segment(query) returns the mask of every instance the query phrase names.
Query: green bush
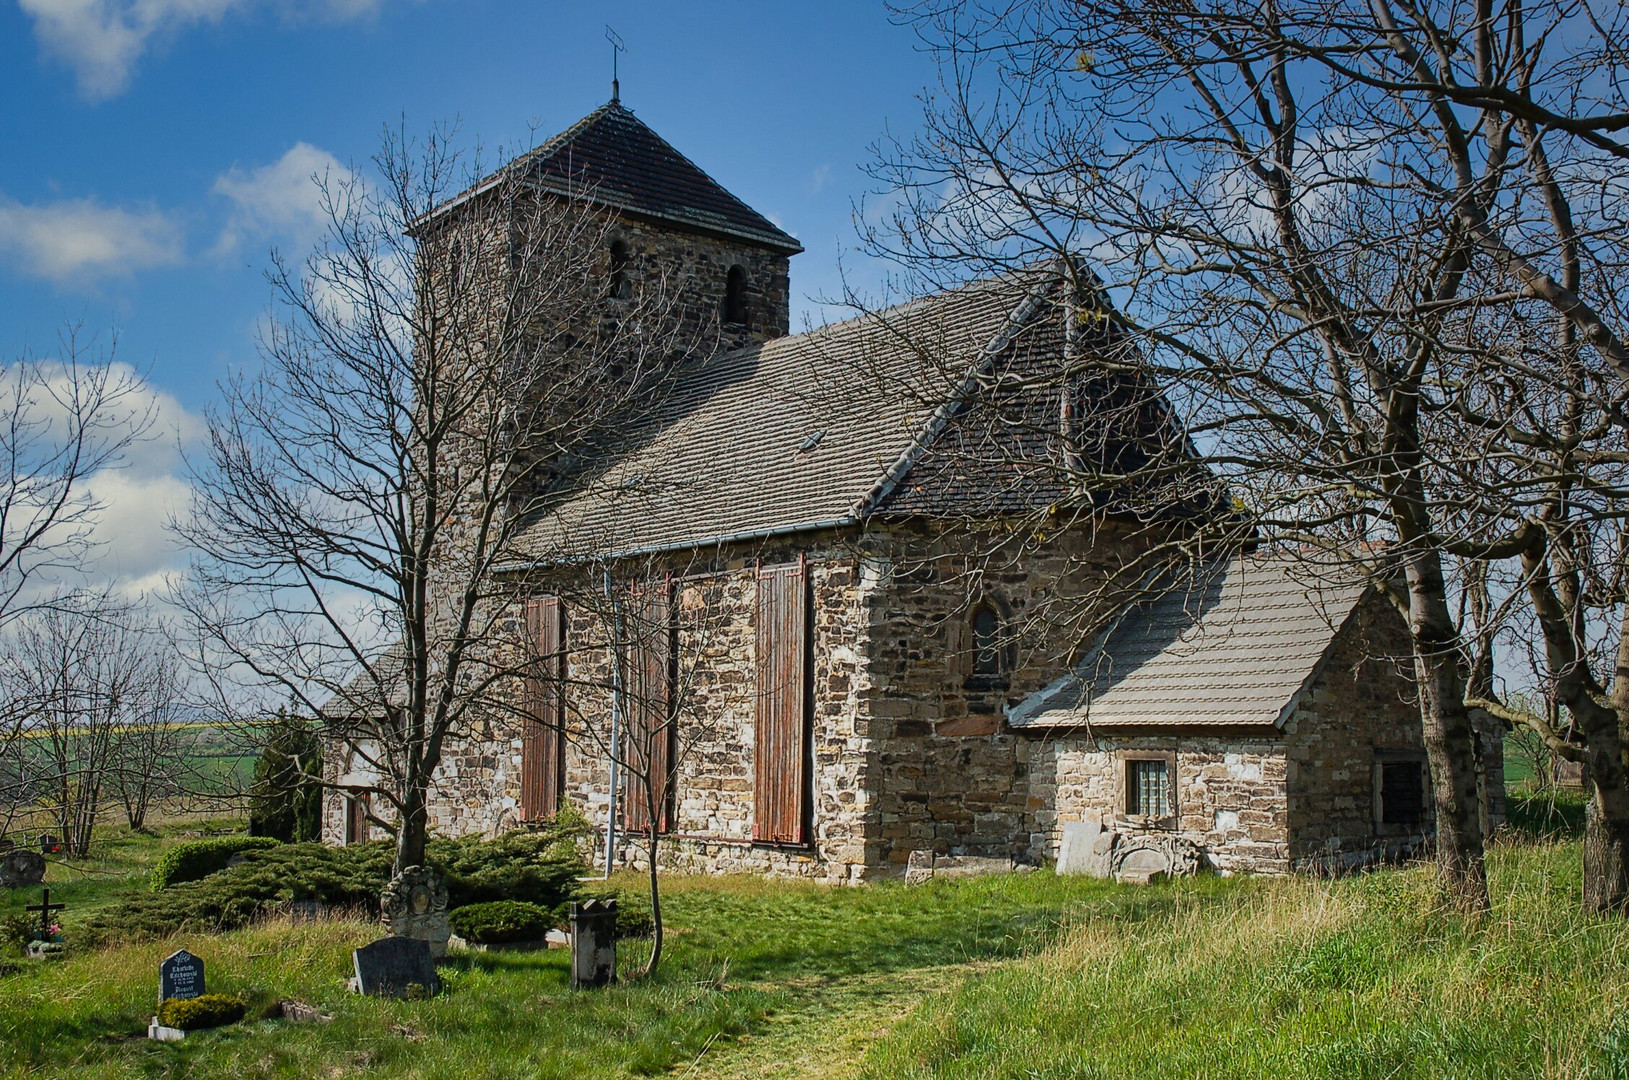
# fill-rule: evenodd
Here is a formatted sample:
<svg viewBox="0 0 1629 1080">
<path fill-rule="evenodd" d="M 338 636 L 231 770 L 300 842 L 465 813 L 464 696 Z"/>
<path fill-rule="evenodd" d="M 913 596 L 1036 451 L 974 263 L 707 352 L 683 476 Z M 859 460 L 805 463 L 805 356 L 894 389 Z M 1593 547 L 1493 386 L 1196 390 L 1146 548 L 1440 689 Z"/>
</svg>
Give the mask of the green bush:
<svg viewBox="0 0 1629 1080">
<path fill-rule="evenodd" d="M 318 780 L 322 767 L 322 741 L 314 723 L 296 716 L 290 716 L 286 708 L 280 708 L 270 727 L 263 749 L 254 769 L 250 792 L 252 802 L 249 823 L 250 835 L 269 837 L 286 842 L 310 842 L 320 840 L 322 788 Z"/>
<path fill-rule="evenodd" d="M 229 836 L 185 842 L 170 849 L 158 860 L 151 874 L 151 885 L 157 891 L 179 884 L 196 881 L 225 869 L 232 858 L 241 853 L 279 846 L 279 841 L 268 837 Z"/>
<path fill-rule="evenodd" d="M 318 900 L 330 907 L 355 907 L 377 915 L 379 894 L 390 877 L 395 851 L 390 841 L 334 847 L 313 843 L 258 846 L 245 850 L 243 863 L 93 913 L 76 928 L 75 938 L 90 945 L 111 938 L 163 937 L 181 931 L 217 932 L 241 927 L 295 900 Z M 446 877 L 451 908 L 495 900 L 524 900 L 552 910 L 573 898 L 582 868 L 578 839 L 568 827 L 552 827 L 486 841 L 470 838 L 456 840 L 434 839 L 428 845 L 427 862 Z"/>
<path fill-rule="evenodd" d="M 562 826 L 530 832 L 515 832 L 489 841 L 475 837 L 431 841 L 426 860 L 445 876 L 452 908 L 501 900 L 524 901 L 551 909 L 569 900 L 575 893 L 578 877 L 585 869 L 575 835 Z"/>
<path fill-rule="evenodd" d="M 29 941 L 33 940 L 34 932 L 38 925 L 38 919 L 23 913 L 20 912 L 0 915 L 0 952 L 9 951 L 21 951 Z"/>
<path fill-rule="evenodd" d="M 578 899 L 616 900 L 618 905 L 617 924 L 617 937 L 622 938 L 634 938 L 651 936 L 654 932 L 654 917 L 648 894 L 642 891 L 632 891 L 602 886 L 584 889 Z"/>
<path fill-rule="evenodd" d="M 469 942 L 485 944 L 542 940 L 555 921 L 552 910 L 535 904 L 522 901 L 501 900 L 468 905 L 451 911 L 449 918 L 453 931 Z"/>
<path fill-rule="evenodd" d="M 238 997 L 221 994 L 205 994 L 192 999 L 169 999 L 160 1004 L 157 1016 L 161 1025 L 186 1031 L 217 1027 L 237 1022 L 245 1016 L 247 1005 Z"/>
</svg>

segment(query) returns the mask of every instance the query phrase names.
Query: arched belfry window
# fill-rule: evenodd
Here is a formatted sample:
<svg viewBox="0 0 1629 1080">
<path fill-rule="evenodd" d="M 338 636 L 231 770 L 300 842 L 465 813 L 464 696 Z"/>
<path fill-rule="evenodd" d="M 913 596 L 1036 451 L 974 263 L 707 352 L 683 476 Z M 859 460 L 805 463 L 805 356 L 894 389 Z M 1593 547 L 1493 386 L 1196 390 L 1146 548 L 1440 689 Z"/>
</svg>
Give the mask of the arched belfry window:
<svg viewBox="0 0 1629 1080">
<path fill-rule="evenodd" d="M 983 601 L 972 609 L 969 620 L 972 650 L 971 680 L 989 685 L 999 681 L 1006 676 L 1005 647 L 1002 638 L 1002 627 L 999 613 L 993 605 Z"/>
<path fill-rule="evenodd" d="M 607 294 L 612 299 L 626 299 L 630 291 L 628 271 L 631 260 L 631 249 L 625 241 L 617 239 L 610 246 L 610 269 Z"/>
<path fill-rule="evenodd" d="M 745 324 L 747 320 L 746 285 L 746 273 L 741 265 L 732 265 L 727 273 L 725 295 L 723 306 L 723 321 L 728 324 Z"/>
</svg>

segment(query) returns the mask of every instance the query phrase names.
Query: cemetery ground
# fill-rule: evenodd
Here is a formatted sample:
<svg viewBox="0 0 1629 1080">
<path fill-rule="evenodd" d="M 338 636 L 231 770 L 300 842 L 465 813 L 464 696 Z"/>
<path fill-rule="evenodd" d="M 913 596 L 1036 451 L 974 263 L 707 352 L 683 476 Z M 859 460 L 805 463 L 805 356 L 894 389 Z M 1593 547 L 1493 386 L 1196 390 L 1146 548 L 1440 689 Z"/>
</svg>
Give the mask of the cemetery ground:
<svg viewBox="0 0 1629 1080">
<path fill-rule="evenodd" d="M 850 889 L 742 878 L 669 880 L 670 961 L 656 979 L 573 993 L 564 952 L 458 954 L 443 969 L 447 991 L 436 1000 L 390 1001 L 349 995 L 350 951 L 381 933 L 361 917 L 299 924 L 281 918 L 220 935 L 193 933 L 74 952 L 61 962 L 0 961 L 0 1077 L 565 1077 L 618 1075 L 937 1077 L 1365 1077 L 1629 1077 L 1629 924 L 1578 913 L 1577 806 L 1545 817 L 1531 803 L 1492 855 L 1494 913 L 1472 924 L 1434 906 L 1428 866 L 1384 871 L 1333 881 L 1201 877 L 1142 889 L 1045 873 Z M 168 1045 L 142 1037 L 155 1003 L 159 960 L 184 947 L 208 963 L 209 990 L 246 996 L 251 1018 Z M 147 889 L 145 871 L 185 825 L 157 837 L 116 837 L 77 872 L 53 863 L 49 880 L 68 933 L 93 911 Z M 316 1024 L 257 1018 L 281 998 L 302 1001 L 333 1018 Z M 39 900 L 35 888 L 0 898 L 0 916 Z M 643 940 L 623 943 L 624 969 L 642 960 Z"/>
</svg>

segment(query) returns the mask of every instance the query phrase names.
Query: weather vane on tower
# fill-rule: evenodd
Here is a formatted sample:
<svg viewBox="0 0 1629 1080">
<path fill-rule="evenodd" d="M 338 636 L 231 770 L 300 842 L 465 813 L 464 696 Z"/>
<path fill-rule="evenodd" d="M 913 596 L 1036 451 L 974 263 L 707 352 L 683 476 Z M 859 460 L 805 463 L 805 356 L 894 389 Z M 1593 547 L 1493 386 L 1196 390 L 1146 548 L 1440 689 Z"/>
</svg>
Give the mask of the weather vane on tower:
<svg viewBox="0 0 1629 1080">
<path fill-rule="evenodd" d="M 606 23 L 605 28 L 606 39 L 611 43 L 613 50 L 613 62 L 612 103 L 620 103 L 620 91 L 618 77 L 618 54 L 627 49 L 621 37 Z"/>
</svg>

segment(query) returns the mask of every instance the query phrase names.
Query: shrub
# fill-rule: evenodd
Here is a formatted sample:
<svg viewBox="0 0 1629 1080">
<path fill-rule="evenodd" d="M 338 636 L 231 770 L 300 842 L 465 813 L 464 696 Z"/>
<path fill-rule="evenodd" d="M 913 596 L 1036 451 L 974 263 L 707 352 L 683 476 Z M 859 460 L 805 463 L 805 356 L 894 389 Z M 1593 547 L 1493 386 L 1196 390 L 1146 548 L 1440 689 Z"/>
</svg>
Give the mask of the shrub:
<svg viewBox="0 0 1629 1080">
<path fill-rule="evenodd" d="M 552 911 L 536 904 L 520 901 L 501 900 L 468 905 L 452 911 L 449 918 L 453 931 L 468 941 L 484 944 L 541 940 L 554 923 Z"/>
<path fill-rule="evenodd" d="M 585 890 L 579 899 L 617 900 L 618 906 L 617 923 L 617 937 L 622 938 L 648 937 L 654 933 L 654 917 L 647 893 L 600 886 Z M 565 913 L 569 919 L 569 908 Z"/>
<path fill-rule="evenodd" d="M 491 840 L 469 837 L 452 840 L 433 840 L 428 847 L 426 860 L 446 877 L 452 907 L 502 900 L 524 901 L 552 909 L 569 900 L 576 892 L 577 878 L 585 868 L 574 834 L 562 827 L 530 832 L 516 832 Z"/>
<path fill-rule="evenodd" d="M 252 803 L 248 827 L 251 835 L 269 837 L 286 842 L 310 842 L 320 840 L 322 785 L 314 778 L 321 773 L 322 742 L 314 724 L 296 716 L 290 716 L 286 708 L 279 708 L 261 754 L 255 765 L 250 792 Z"/>
<path fill-rule="evenodd" d="M 377 914 L 379 894 L 390 877 L 395 851 L 388 840 L 335 848 L 316 843 L 282 844 L 263 840 L 245 850 L 243 863 L 91 914 L 75 931 L 88 945 L 110 938 L 162 937 L 183 930 L 216 932 L 238 928 L 294 900 L 318 900 L 330 907 L 358 907 Z M 430 841 L 426 860 L 447 878 L 451 908 L 502 899 L 525 900 L 552 909 L 573 898 L 582 868 L 576 837 L 566 828 L 551 828 L 483 841 L 473 838 Z"/>
<path fill-rule="evenodd" d="M 192 999 L 170 999 L 162 1002 L 157 1013 L 159 1024 L 186 1031 L 217 1027 L 243 1020 L 247 1006 L 239 997 L 221 994 L 205 994 Z"/>
<path fill-rule="evenodd" d="M 162 890 L 177 884 L 196 881 L 225 869 L 232 858 L 238 854 L 277 846 L 279 842 L 268 837 L 229 836 L 185 842 L 170 849 L 159 859 L 151 874 L 151 885 L 156 890 Z"/>
<path fill-rule="evenodd" d="M 38 925 L 38 920 L 23 913 L 19 912 L 0 916 L 0 951 L 22 950 L 34 936 L 34 932 Z"/>
</svg>

